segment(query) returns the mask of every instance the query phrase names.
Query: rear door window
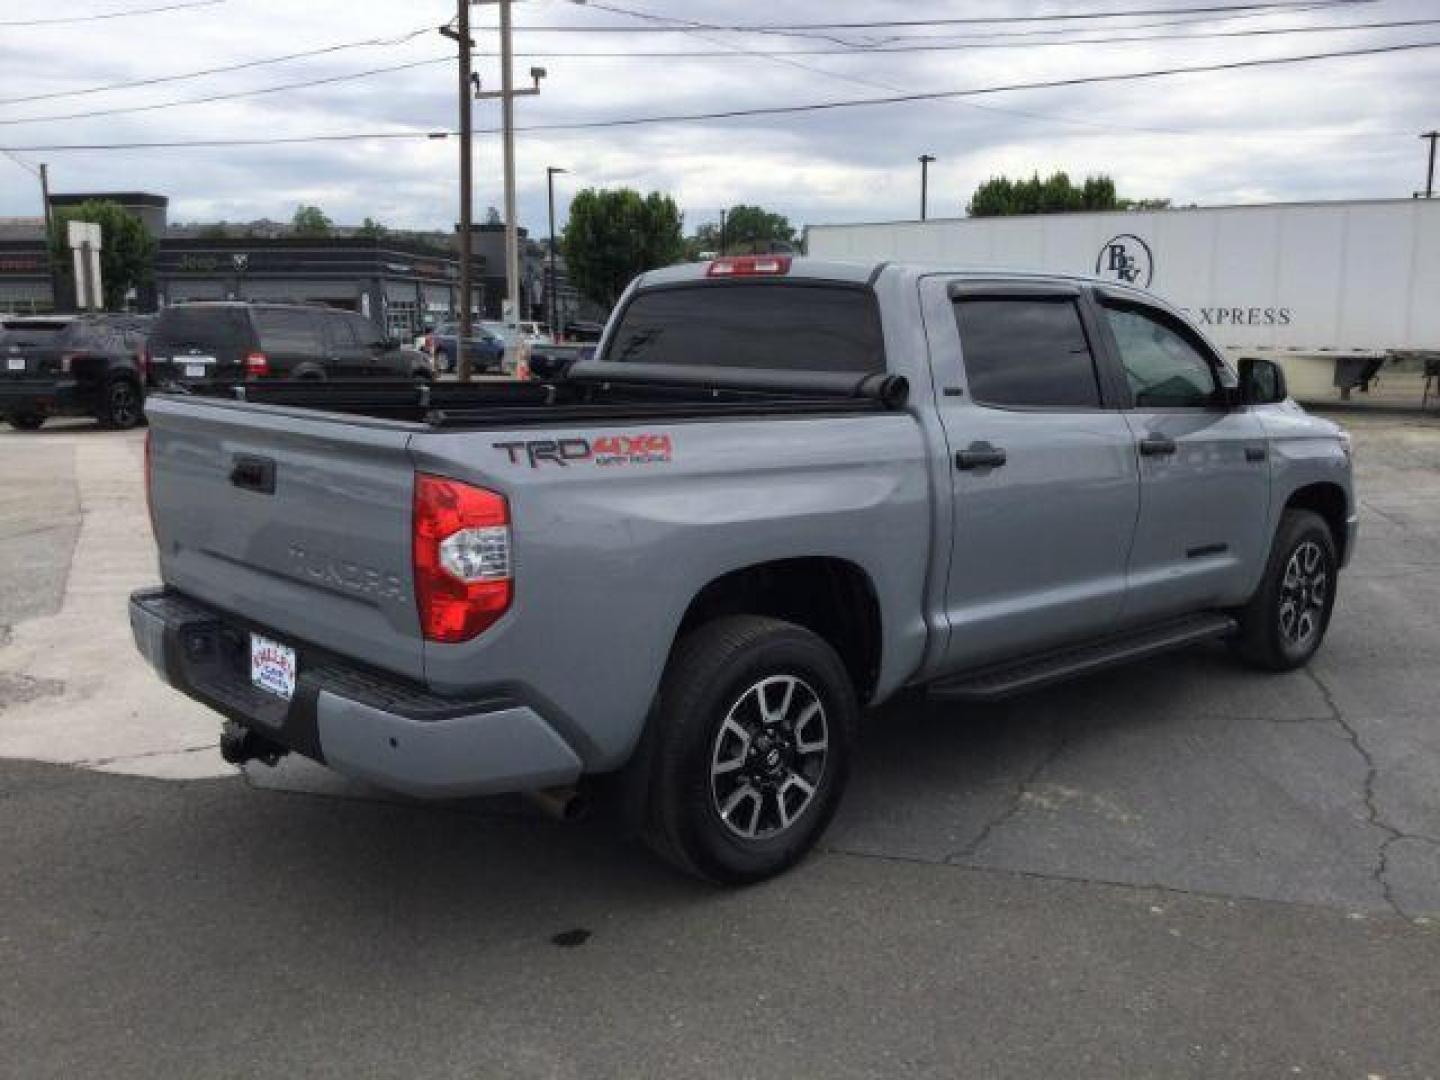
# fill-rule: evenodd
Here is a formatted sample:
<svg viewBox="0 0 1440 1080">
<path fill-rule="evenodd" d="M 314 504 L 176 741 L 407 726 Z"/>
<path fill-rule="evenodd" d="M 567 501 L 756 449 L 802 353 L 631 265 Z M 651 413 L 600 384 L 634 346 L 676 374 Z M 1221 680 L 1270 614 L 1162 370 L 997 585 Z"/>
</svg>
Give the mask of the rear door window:
<svg viewBox="0 0 1440 1080">
<path fill-rule="evenodd" d="M 310 312 L 294 310 L 259 308 L 254 313 L 262 350 L 268 353 L 319 356 L 324 354 L 324 346 L 318 319 Z"/>
<path fill-rule="evenodd" d="M 1101 400 L 1095 363 L 1075 299 L 1067 296 L 1051 298 L 1024 297 L 962 298 L 955 302 L 963 359 L 972 399 L 979 404 L 1005 408 L 1074 409 L 1099 408 Z"/>
<path fill-rule="evenodd" d="M 251 331 L 246 310 L 238 307 L 211 307 L 182 305 L 165 309 L 156 320 L 151 337 L 151 346 L 154 351 L 162 353 L 178 347 L 212 350 L 244 351 L 251 347 Z"/>
<path fill-rule="evenodd" d="M 828 285 L 730 283 L 643 290 L 627 305 L 602 359 L 608 361 L 700 367 L 737 367 L 778 370 L 867 373 L 884 369 L 885 359 L 879 319 L 873 294 L 867 289 Z"/>
</svg>

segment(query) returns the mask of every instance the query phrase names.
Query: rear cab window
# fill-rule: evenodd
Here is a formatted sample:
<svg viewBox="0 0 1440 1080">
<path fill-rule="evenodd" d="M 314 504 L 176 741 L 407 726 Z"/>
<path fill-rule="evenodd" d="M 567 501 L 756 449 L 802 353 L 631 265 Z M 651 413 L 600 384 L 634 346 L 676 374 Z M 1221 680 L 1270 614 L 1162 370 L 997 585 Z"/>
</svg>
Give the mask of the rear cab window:
<svg viewBox="0 0 1440 1080">
<path fill-rule="evenodd" d="M 1092 409 L 1101 407 L 1100 387 L 1094 355 L 1074 296 L 958 297 L 954 304 L 961 341 L 962 356 L 972 399 L 979 405 L 1018 409 Z"/>
<path fill-rule="evenodd" d="M 885 370 L 885 358 L 878 310 L 873 293 L 867 288 L 836 283 L 728 283 L 664 286 L 638 292 L 626 306 L 600 360 L 611 362 L 823 372 L 869 373 Z"/>
</svg>

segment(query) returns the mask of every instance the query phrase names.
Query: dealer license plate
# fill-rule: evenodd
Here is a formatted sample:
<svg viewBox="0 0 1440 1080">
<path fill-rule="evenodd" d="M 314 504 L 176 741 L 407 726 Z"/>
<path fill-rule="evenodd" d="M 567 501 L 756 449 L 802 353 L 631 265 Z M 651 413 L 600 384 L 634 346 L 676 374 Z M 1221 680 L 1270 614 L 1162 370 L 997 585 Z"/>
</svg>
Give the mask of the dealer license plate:
<svg viewBox="0 0 1440 1080">
<path fill-rule="evenodd" d="M 288 701 L 292 698 L 295 689 L 297 673 L 296 650 L 253 632 L 250 636 L 251 650 L 251 681 L 254 686 Z"/>
</svg>

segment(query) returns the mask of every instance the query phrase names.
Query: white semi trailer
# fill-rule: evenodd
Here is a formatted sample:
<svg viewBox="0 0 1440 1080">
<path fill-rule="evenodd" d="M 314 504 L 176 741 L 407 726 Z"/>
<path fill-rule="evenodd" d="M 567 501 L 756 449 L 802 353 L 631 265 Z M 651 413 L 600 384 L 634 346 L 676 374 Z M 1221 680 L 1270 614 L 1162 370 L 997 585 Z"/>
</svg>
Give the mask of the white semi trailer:
<svg viewBox="0 0 1440 1080">
<path fill-rule="evenodd" d="M 1283 362 L 1295 396 L 1318 402 L 1381 384 L 1387 395 L 1420 396 L 1426 373 L 1440 374 L 1440 200 L 1411 199 L 1256 205 L 1150 211 L 1088 212 L 1026 216 L 810 226 L 806 250 L 812 256 L 897 259 L 1099 275 L 1143 287 L 1186 309 L 1214 340 L 1234 355 L 1266 355 Z"/>
</svg>

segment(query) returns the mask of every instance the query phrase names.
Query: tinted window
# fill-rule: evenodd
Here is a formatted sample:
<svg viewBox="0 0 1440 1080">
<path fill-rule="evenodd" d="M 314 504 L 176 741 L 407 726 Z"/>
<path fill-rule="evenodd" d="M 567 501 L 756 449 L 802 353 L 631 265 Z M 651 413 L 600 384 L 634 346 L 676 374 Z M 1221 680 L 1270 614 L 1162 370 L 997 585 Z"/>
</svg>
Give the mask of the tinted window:
<svg viewBox="0 0 1440 1080">
<path fill-rule="evenodd" d="M 74 323 L 70 320 L 24 319 L 12 319 L 0 324 L 0 337 L 7 345 L 28 346 L 61 346 L 67 339 L 67 333 Z"/>
<path fill-rule="evenodd" d="M 215 307 L 182 305 L 165 309 L 156 320 L 151 338 L 152 348 L 160 353 L 176 346 L 191 346 L 206 348 L 248 349 L 251 345 L 251 331 L 245 309 L 237 307 Z"/>
<path fill-rule="evenodd" d="M 725 284 L 643 291 L 627 306 L 603 359 L 610 361 L 698 366 L 719 366 L 811 371 L 866 372 L 884 369 L 884 356 L 880 328 L 872 294 L 853 288 L 783 284 Z"/>
<path fill-rule="evenodd" d="M 961 337 L 963 358 L 972 398 L 979 403 L 1005 407 L 1034 408 L 1094 408 L 1101 402 L 1093 358 L 1075 302 L 1071 299 L 990 298 L 959 300 L 955 305 Z"/>
<path fill-rule="evenodd" d="M 257 328 L 259 332 L 262 350 L 267 352 L 317 354 L 323 352 L 319 334 L 318 322 L 310 312 L 259 308 L 254 313 Z"/>
<path fill-rule="evenodd" d="M 1137 407 L 1204 407 L 1213 403 L 1218 386 L 1213 368 L 1199 347 L 1161 319 L 1140 310 L 1106 307 L 1105 314 L 1115 338 L 1127 379 Z"/>
</svg>

